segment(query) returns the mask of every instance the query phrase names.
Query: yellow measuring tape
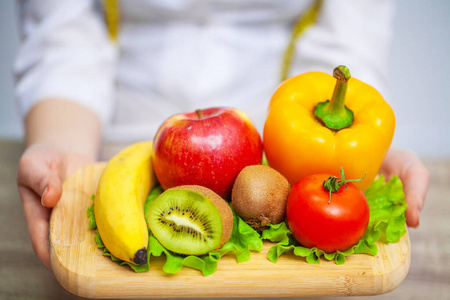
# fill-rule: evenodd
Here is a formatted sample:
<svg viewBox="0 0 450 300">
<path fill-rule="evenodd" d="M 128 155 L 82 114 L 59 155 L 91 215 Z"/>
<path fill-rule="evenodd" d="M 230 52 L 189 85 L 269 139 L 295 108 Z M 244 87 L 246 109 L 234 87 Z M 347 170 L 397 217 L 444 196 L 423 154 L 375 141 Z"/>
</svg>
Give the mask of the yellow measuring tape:
<svg viewBox="0 0 450 300">
<path fill-rule="evenodd" d="M 289 75 L 290 68 L 294 57 L 297 41 L 306 30 L 311 25 L 315 22 L 319 13 L 323 0 L 315 0 L 311 6 L 307 10 L 307 11 L 298 18 L 293 27 L 289 43 L 284 53 L 283 57 L 280 81 L 284 81 Z M 103 0 L 104 14 L 109 36 L 112 41 L 117 42 L 119 33 L 120 17 L 120 9 L 119 0 Z"/>
<path fill-rule="evenodd" d="M 105 20 L 108 32 L 110 38 L 113 42 L 117 42 L 119 33 L 120 15 L 120 11 L 119 0 L 103 0 L 103 7 Z"/>
<path fill-rule="evenodd" d="M 290 69 L 294 56 L 296 45 L 298 40 L 303 34 L 316 20 L 321 8 L 323 0 L 315 0 L 312 5 L 308 8 L 306 12 L 299 17 L 293 27 L 291 37 L 288 45 L 284 53 L 283 58 L 281 72 L 280 80 L 283 81 L 288 78 Z"/>
</svg>

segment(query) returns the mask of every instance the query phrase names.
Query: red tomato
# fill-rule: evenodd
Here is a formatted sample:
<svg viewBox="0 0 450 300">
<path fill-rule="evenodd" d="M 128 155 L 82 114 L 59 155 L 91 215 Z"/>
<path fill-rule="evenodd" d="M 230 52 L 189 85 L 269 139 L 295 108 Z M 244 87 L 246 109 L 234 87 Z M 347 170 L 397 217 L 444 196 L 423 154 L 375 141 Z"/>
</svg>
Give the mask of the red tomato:
<svg viewBox="0 0 450 300">
<path fill-rule="evenodd" d="M 345 250 L 351 247 L 358 242 L 363 235 L 368 225 L 370 213 L 368 203 L 363 192 L 356 187 L 353 183 L 347 182 L 347 188 L 343 184 L 336 192 L 332 192 L 330 198 L 330 192 L 323 187 L 324 181 L 330 178 L 331 174 L 317 174 L 304 177 L 293 186 L 288 199 L 286 209 L 286 216 L 289 227 L 294 237 L 301 245 L 309 248 L 316 247 L 328 253 Z"/>
</svg>

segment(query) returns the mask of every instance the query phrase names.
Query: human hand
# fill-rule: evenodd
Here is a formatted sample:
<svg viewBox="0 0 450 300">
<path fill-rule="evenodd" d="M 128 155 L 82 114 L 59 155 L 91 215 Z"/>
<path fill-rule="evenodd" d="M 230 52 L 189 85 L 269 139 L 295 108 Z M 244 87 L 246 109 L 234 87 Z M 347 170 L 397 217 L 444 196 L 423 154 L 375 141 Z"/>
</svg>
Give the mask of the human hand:
<svg viewBox="0 0 450 300">
<path fill-rule="evenodd" d="M 423 208 L 429 183 L 429 172 L 417 156 L 411 150 L 403 150 L 391 148 L 388 153 L 380 169 L 380 173 L 384 175 L 387 180 L 396 174 L 402 182 L 406 200 L 408 206 L 406 212 L 405 212 L 407 225 L 415 228 L 419 226 L 419 213 Z"/>
<path fill-rule="evenodd" d="M 37 255 L 47 267 L 51 269 L 48 233 L 51 208 L 55 206 L 61 197 L 62 191 L 62 184 L 67 176 L 76 169 L 86 164 L 90 163 L 92 159 L 76 154 L 65 153 L 45 144 L 35 144 L 26 149 L 20 160 L 17 178 L 18 190 L 22 202 L 30 238 L 34 250 Z"/>
</svg>

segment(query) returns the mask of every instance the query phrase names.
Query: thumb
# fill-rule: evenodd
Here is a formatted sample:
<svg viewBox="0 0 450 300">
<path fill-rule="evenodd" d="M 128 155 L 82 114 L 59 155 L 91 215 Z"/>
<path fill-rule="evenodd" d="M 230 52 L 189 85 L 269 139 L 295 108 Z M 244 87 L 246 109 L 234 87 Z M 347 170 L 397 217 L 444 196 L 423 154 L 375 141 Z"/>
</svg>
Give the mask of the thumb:
<svg viewBox="0 0 450 300">
<path fill-rule="evenodd" d="M 61 165 L 56 158 L 50 161 L 25 153 L 19 163 L 18 174 L 17 179 L 18 185 L 28 188 L 35 192 L 41 199 L 42 206 L 51 207 L 55 206 L 62 194 L 62 185 L 58 170 L 59 166 Z"/>
<path fill-rule="evenodd" d="M 61 197 L 62 193 L 62 186 L 61 179 L 53 174 L 49 174 L 51 175 L 46 177 L 47 181 L 47 182 L 46 186 L 41 196 L 41 204 L 45 207 L 54 207 L 58 202 Z"/>
</svg>

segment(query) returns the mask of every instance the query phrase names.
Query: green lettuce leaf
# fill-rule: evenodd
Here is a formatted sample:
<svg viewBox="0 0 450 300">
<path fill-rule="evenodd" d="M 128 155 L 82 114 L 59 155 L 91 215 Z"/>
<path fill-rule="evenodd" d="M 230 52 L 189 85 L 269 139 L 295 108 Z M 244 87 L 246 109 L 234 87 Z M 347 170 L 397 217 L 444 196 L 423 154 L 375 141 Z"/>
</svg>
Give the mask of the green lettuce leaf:
<svg viewBox="0 0 450 300">
<path fill-rule="evenodd" d="M 149 229 L 148 257 L 147 263 L 143 265 L 136 265 L 126 262 L 115 257 L 106 249 L 96 228 L 94 209 L 94 201 L 87 211 L 87 215 L 89 219 L 89 228 L 97 231 L 94 240 L 99 248 L 103 249 L 103 255 L 109 257 L 120 266 L 128 266 L 136 272 L 146 272 L 150 270 L 150 263 L 151 257 L 159 257 L 164 254 L 166 260 L 163 266 L 163 271 L 169 274 L 174 274 L 180 271 L 184 266 L 196 269 L 202 272 L 203 276 L 208 276 L 212 274 L 216 271 L 218 262 L 223 255 L 234 254 L 238 263 L 248 261 L 250 258 L 251 251 L 262 251 L 262 241 L 258 232 L 257 232 L 233 212 L 233 229 L 232 234 L 228 242 L 222 247 L 203 256 L 186 256 L 177 254 L 165 249 L 153 235 Z M 150 205 L 164 190 L 158 185 L 150 193 L 146 201 L 144 208 L 145 217 L 147 218 Z M 93 202 L 95 197 L 92 197 Z"/>
<path fill-rule="evenodd" d="M 96 228 L 94 209 L 94 201 L 87 211 L 89 220 L 89 229 L 97 231 L 94 239 L 99 248 L 103 249 L 103 255 L 108 256 L 120 266 L 128 266 L 136 272 L 144 272 L 149 271 L 151 257 L 159 257 L 164 254 L 166 260 L 163 266 L 163 271 L 170 274 L 175 274 L 185 267 L 197 269 L 205 276 L 211 275 L 216 271 L 218 262 L 223 255 L 234 254 L 238 263 L 248 261 L 252 251 L 262 251 L 262 240 L 268 240 L 276 244 L 268 251 L 268 259 L 275 263 L 281 255 L 287 252 L 292 252 L 297 256 L 305 258 L 308 263 L 319 264 L 321 256 L 327 260 L 334 260 L 336 264 L 344 264 L 347 255 L 359 253 L 373 255 L 377 254 L 378 249 L 375 243 L 378 241 L 391 243 L 398 242 L 406 232 L 406 221 L 404 213 L 406 206 L 402 183 L 396 175 L 386 183 L 383 176 L 379 176 L 365 193 L 370 209 L 370 219 L 368 227 L 364 235 L 357 244 L 347 250 L 328 253 L 316 248 L 307 248 L 300 245 L 293 237 L 286 223 L 274 225 L 269 224 L 269 228 L 263 231 L 261 235 L 252 228 L 233 212 L 234 221 L 232 236 L 224 246 L 203 256 L 185 256 L 174 253 L 165 249 L 149 230 L 148 260 L 146 264 L 138 266 L 121 260 L 115 257 L 106 249 Z M 146 219 L 151 204 L 164 190 L 158 186 L 152 190 L 147 199 L 144 210 Z"/>
<path fill-rule="evenodd" d="M 320 263 L 320 258 L 323 257 L 327 260 L 333 260 L 338 264 L 344 264 L 347 255 L 362 253 L 376 256 L 378 249 L 375 243 L 379 241 L 391 243 L 399 241 L 402 236 L 406 233 L 406 221 L 404 213 L 406 209 L 405 197 L 403 191 L 403 186 L 399 178 L 396 175 L 387 182 L 383 176 L 379 176 L 372 184 L 365 193 L 370 209 L 370 218 L 368 227 L 365 233 L 358 243 L 352 247 L 344 251 L 339 251 L 332 253 L 327 253 L 317 248 L 307 248 L 300 245 L 293 237 L 289 229 L 285 223 L 274 225 L 269 224 L 269 228 L 262 232 L 262 238 L 270 241 L 276 243 L 268 252 L 268 259 L 275 263 L 281 255 L 287 252 L 292 252 L 297 256 L 304 257 L 308 263 L 315 264 Z"/>
<path fill-rule="evenodd" d="M 405 212 L 407 207 L 403 190 L 403 186 L 399 178 L 395 176 L 389 180 L 388 184 L 384 184 L 384 176 L 380 176 L 369 188 L 365 194 L 369 204 L 370 212 L 369 231 L 366 231 L 368 242 L 374 242 L 378 240 L 388 243 L 398 242 L 402 236 L 406 233 L 406 224 Z"/>
<path fill-rule="evenodd" d="M 96 223 L 94 209 L 94 202 L 95 196 L 93 195 L 91 196 L 92 204 L 88 207 L 87 212 L 87 216 L 89 219 L 89 229 L 92 230 L 96 229 Z"/>
</svg>

